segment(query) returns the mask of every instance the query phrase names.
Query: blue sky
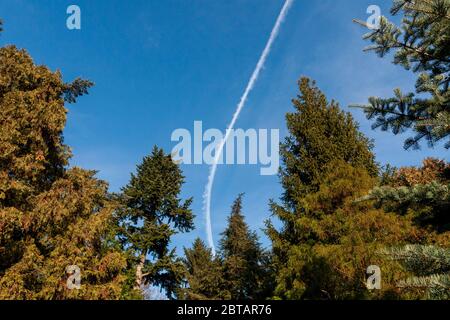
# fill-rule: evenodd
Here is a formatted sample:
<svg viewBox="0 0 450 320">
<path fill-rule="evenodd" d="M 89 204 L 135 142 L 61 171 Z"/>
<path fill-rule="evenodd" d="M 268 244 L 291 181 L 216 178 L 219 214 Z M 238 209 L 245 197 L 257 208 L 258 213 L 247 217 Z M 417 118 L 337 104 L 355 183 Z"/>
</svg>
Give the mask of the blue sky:
<svg viewBox="0 0 450 320">
<path fill-rule="evenodd" d="M 169 152 L 175 144 L 170 141 L 171 132 L 178 128 L 193 129 L 194 120 L 202 120 L 204 128 L 225 129 L 270 34 L 284 0 L 57 0 L 0 0 L 0 15 L 5 25 L 0 44 L 14 44 L 29 51 L 36 63 L 48 65 L 52 70 L 60 69 L 67 82 L 79 76 L 95 81 L 95 87 L 75 105 L 70 105 L 65 140 L 75 153 L 71 164 L 99 171 L 98 177 L 109 181 L 111 191 L 119 191 L 127 182 L 136 165 L 156 144 Z M 284 115 L 292 109 L 291 100 L 298 92 L 296 81 L 303 75 L 313 78 L 330 99 L 336 99 L 346 111 L 348 104 L 367 102 L 369 95 L 389 96 L 396 86 L 408 92 L 414 88 L 414 75 L 373 54 L 361 52 L 366 43 L 360 38 L 364 31 L 352 23 L 353 18 L 367 19 L 366 8 L 372 4 L 380 5 L 383 14 L 388 15 L 391 0 L 327 0 L 317 1 L 295 0 L 261 75 L 237 124 L 237 128 L 280 129 L 281 138 L 286 135 Z M 268 199 L 278 199 L 281 191 L 277 176 L 259 176 L 259 166 L 220 166 L 216 177 L 212 201 L 212 218 L 215 241 L 225 226 L 232 202 L 239 193 L 245 192 L 244 211 L 248 223 L 261 235 L 263 244 L 270 245 L 260 229 L 269 216 Z M 448 152 L 441 145 L 432 150 L 423 145 L 422 151 L 404 151 L 402 147 L 405 137 L 372 130 L 361 112 L 351 109 L 366 136 L 375 139 L 375 152 L 380 163 L 397 165 L 419 165 L 424 157 L 433 156 L 449 160 Z M 196 215 L 196 231 L 176 236 L 173 243 L 176 247 L 189 246 L 197 235 L 206 240 L 202 207 L 202 195 L 208 174 L 207 165 L 182 166 L 187 180 L 182 196 L 194 196 L 193 209 Z M 81 7 L 82 29 L 69 31 L 66 27 L 66 9 L 71 3 Z"/>
</svg>

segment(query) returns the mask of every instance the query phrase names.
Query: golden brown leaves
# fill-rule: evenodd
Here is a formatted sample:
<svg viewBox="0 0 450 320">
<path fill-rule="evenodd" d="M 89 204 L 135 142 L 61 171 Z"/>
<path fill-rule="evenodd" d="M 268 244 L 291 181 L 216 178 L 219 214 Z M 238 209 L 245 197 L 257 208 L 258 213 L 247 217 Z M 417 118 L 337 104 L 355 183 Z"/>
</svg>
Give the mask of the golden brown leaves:
<svg viewBox="0 0 450 320">
<path fill-rule="evenodd" d="M 44 66 L 36 66 L 26 51 L 11 46 L 0 49 L 0 299 L 114 299 L 120 296 L 124 277 L 122 273 L 127 263 L 122 252 L 108 246 L 106 239 L 110 236 L 113 210 L 117 207 L 108 197 L 106 183 L 95 178 L 95 172 L 76 168 L 68 170 L 69 149 L 63 142 L 62 132 L 65 125 L 67 112 L 64 101 L 69 85 L 63 83 L 60 72 L 53 72 Z M 66 268 L 70 265 L 76 265 L 81 269 L 82 283 L 80 290 L 70 290 L 66 284 L 67 277 Z M 72 86 L 71 103 L 78 96 L 85 93 L 88 83 L 78 79 Z"/>
<path fill-rule="evenodd" d="M 450 164 L 446 163 L 445 161 L 433 158 L 428 158 L 423 161 L 423 166 L 419 168 L 415 167 L 404 167 L 399 169 L 395 175 L 394 179 L 394 187 L 407 186 L 409 187 L 420 184 L 426 184 L 430 183 L 434 181 L 442 181 L 444 172 L 450 169 Z"/>
</svg>

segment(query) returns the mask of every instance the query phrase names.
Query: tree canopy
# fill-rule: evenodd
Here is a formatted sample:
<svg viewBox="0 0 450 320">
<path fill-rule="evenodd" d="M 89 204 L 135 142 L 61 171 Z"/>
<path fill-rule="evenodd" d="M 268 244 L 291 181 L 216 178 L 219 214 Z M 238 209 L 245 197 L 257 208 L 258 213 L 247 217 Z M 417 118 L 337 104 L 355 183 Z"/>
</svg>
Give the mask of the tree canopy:
<svg viewBox="0 0 450 320">
<path fill-rule="evenodd" d="M 7 299 L 62 299 L 73 298 L 96 299 L 119 299 L 123 279 L 122 272 L 126 265 L 125 256 L 108 243 L 115 204 L 107 197 L 107 183 L 95 178 L 95 172 L 76 168 L 67 168 L 71 154 L 69 147 L 63 143 L 63 131 L 66 121 L 65 103 L 72 103 L 93 84 L 89 81 L 78 79 L 71 83 L 63 83 L 60 72 L 53 72 L 44 66 L 37 66 L 26 52 L 13 46 L 0 48 L 0 252 L 0 297 Z M 80 268 L 83 281 L 80 290 L 70 290 L 66 284 L 67 277 L 66 268 L 71 265 L 76 265 Z"/>
<path fill-rule="evenodd" d="M 138 165 L 136 174 L 132 174 L 129 184 L 124 187 L 120 196 L 121 207 L 118 216 L 118 235 L 124 249 L 128 252 L 131 265 L 136 270 L 134 275 L 135 289 L 139 291 L 147 284 L 159 286 L 166 290 L 168 297 L 172 298 L 180 286 L 183 275 L 182 263 L 175 255 L 175 249 L 169 249 L 171 238 L 177 231 L 186 232 L 193 229 L 193 214 L 190 208 L 192 198 L 182 201 L 179 197 L 184 180 L 182 173 L 178 165 L 173 162 L 170 155 L 166 155 L 162 149 L 154 147 L 151 155 L 144 158 L 142 163 Z"/>
</svg>

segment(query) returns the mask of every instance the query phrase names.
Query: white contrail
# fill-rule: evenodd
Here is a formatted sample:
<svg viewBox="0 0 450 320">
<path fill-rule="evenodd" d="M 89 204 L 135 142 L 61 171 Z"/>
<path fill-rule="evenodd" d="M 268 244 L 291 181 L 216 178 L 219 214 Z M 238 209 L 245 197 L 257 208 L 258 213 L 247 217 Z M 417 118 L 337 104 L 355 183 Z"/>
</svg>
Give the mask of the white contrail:
<svg viewBox="0 0 450 320">
<path fill-rule="evenodd" d="M 207 183 L 203 197 L 204 199 L 204 206 L 206 221 L 206 230 L 208 243 L 212 250 L 212 252 L 215 256 L 215 249 L 212 232 L 210 208 L 212 190 L 218 163 L 221 157 L 225 143 L 228 139 L 231 132 L 247 100 L 248 96 L 255 84 L 270 52 L 272 46 L 279 32 L 280 27 L 286 16 L 294 0 L 286 0 L 284 5 L 278 17 L 269 39 L 251 77 L 234 114 L 231 122 L 228 127 L 224 138 L 219 145 L 212 165 L 210 171 Z"/>
</svg>

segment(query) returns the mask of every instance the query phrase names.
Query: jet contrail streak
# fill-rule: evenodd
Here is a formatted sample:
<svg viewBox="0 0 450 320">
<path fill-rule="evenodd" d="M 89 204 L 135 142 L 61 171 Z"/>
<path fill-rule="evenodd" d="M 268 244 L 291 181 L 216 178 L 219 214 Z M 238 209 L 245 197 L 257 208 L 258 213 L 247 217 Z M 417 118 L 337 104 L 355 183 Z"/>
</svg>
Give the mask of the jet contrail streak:
<svg viewBox="0 0 450 320">
<path fill-rule="evenodd" d="M 208 243 L 212 250 L 212 252 L 215 256 L 215 249 L 212 232 L 210 207 L 211 209 L 211 196 L 218 162 L 222 155 L 224 146 L 229 137 L 230 134 L 248 98 L 248 96 L 255 84 L 270 52 L 272 46 L 279 32 L 281 25 L 285 18 L 294 0 L 286 0 L 284 5 L 271 32 L 270 37 L 259 60 L 253 73 L 243 94 L 231 121 L 228 127 L 224 138 L 219 145 L 209 174 L 207 183 L 203 197 L 204 199 L 204 208 L 206 220 L 206 230 Z"/>
</svg>

